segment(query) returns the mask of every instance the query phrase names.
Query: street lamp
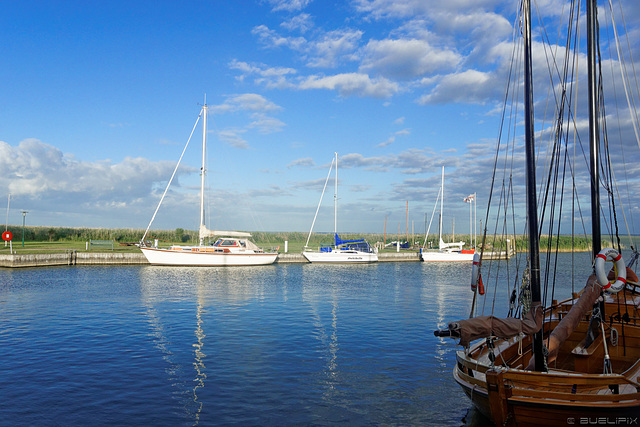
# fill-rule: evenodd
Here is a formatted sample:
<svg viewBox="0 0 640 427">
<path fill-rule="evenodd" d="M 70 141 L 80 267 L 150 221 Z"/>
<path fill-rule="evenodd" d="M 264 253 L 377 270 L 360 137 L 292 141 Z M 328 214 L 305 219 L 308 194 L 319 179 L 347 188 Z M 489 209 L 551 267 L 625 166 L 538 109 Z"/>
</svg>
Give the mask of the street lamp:
<svg viewBox="0 0 640 427">
<path fill-rule="evenodd" d="M 25 230 L 24 232 L 25 227 L 26 215 L 28 212 L 29 211 L 22 210 L 23 219 L 22 232 L 22 246 L 24 249 L 25 235 Z"/>
</svg>

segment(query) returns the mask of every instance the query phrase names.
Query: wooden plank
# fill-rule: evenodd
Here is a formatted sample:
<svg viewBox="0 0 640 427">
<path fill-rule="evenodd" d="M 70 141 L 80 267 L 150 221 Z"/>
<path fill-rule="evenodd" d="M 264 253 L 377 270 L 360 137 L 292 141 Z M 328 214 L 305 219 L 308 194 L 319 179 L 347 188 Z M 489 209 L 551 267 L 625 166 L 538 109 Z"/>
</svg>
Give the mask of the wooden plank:
<svg viewBox="0 0 640 427">
<path fill-rule="evenodd" d="M 507 422 L 512 418 L 509 413 L 509 407 L 507 400 L 510 396 L 510 395 L 505 386 L 503 379 L 503 373 L 493 370 L 489 370 L 486 374 L 489 403 L 493 421 L 496 425 L 501 426 L 507 425 Z"/>
<path fill-rule="evenodd" d="M 543 391 L 530 389 L 526 389 L 518 387 L 513 387 L 512 390 L 514 396 L 532 397 L 550 400 L 560 400 L 568 403 L 575 402 L 616 402 L 632 400 L 640 400 L 640 393 L 622 394 L 612 394 L 608 391 L 609 394 L 587 394 L 578 392 L 576 393 L 567 393 L 551 391 Z"/>
<path fill-rule="evenodd" d="M 580 373 L 572 375 L 571 374 L 565 375 L 561 374 L 519 371 L 508 370 L 504 372 L 505 376 L 505 380 L 510 380 L 516 382 L 551 384 L 549 383 L 605 386 L 612 384 L 624 384 L 629 382 L 630 380 L 619 374 L 610 375 L 594 374 L 582 374 Z"/>
</svg>

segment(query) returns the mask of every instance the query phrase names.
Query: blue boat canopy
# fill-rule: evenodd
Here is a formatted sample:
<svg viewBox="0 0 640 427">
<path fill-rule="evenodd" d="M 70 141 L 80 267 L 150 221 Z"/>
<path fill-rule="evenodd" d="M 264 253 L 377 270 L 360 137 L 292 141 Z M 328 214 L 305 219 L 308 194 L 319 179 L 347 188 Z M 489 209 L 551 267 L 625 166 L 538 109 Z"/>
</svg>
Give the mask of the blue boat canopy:
<svg viewBox="0 0 640 427">
<path fill-rule="evenodd" d="M 351 243 L 355 243 L 364 242 L 366 241 L 364 239 L 350 240 L 343 240 L 340 238 L 339 237 L 337 233 L 335 233 L 335 245 L 336 247 L 340 245 Z"/>
</svg>

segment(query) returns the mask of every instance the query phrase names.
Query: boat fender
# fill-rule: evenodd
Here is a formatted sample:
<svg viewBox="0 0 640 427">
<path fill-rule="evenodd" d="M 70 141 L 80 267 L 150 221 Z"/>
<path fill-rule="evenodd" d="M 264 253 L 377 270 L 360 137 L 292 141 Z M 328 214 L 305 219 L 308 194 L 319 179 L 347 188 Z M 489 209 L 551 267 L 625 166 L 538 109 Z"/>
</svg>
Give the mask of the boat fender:
<svg viewBox="0 0 640 427">
<path fill-rule="evenodd" d="M 473 262 L 471 280 L 471 289 L 474 293 L 475 292 L 477 288 L 478 282 L 480 263 L 480 257 L 478 253 L 476 252 L 473 257 Z"/>
<path fill-rule="evenodd" d="M 598 281 L 598 283 L 604 291 L 611 293 L 617 293 L 625 286 L 627 274 L 626 267 L 621 254 L 616 250 L 612 248 L 605 248 L 600 251 L 596 257 L 595 262 L 595 270 Z M 605 261 L 613 261 L 616 273 L 616 278 L 615 282 L 609 281 L 605 269 Z"/>
<path fill-rule="evenodd" d="M 617 329 L 613 328 L 611 328 L 610 335 L 611 346 L 617 346 L 618 344 L 618 333 Z"/>
<path fill-rule="evenodd" d="M 478 292 L 480 295 L 484 295 L 485 294 L 485 290 L 482 279 L 481 274 L 479 275 L 478 286 Z"/>
</svg>

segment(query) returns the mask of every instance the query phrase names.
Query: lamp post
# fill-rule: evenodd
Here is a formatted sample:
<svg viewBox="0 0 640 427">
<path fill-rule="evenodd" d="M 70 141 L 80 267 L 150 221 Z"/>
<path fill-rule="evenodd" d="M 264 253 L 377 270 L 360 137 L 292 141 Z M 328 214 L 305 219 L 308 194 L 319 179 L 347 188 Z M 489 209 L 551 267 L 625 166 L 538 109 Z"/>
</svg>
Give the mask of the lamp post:
<svg viewBox="0 0 640 427">
<path fill-rule="evenodd" d="M 476 197 L 476 193 L 474 193 L 464 198 L 464 202 L 466 202 L 470 204 L 470 246 L 476 247 L 477 243 L 476 241 L 474 245 L 474 231 L 473 233 L 474 227 L 473 229 L 474 224 L 472 212 L 472 206 L 475 206 Z"/>
<path fill-rule="evenodd" d="M 24 249 L 25 235 L 25 228 L 26 214 L 29 212 L 25 210 L 22 210 L 23 219 L 22 232 L 22 246 Z"/>
</svg>

